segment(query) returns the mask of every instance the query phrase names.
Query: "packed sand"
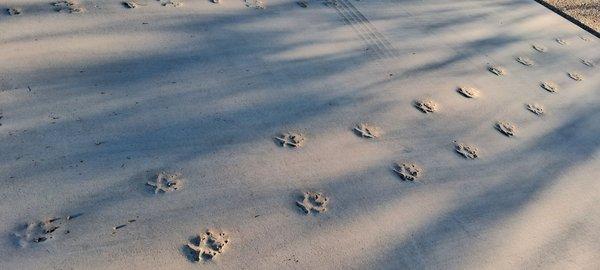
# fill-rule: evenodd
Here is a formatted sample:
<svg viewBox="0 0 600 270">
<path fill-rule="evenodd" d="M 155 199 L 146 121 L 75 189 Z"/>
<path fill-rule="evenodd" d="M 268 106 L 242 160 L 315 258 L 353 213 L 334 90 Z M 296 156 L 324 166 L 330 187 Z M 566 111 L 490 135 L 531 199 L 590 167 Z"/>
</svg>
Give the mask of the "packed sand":
<svg viewBox="0 0 600 270">
<path fill-rule="evenodd" d="M 0 18 L 0 171 L 0 269 L 596 269 L 600 263 L 600 183 L 599 179 L 600 115 L 600 40 L 535 2 L 530 0 L 470 1 L 375 0 L 371 1 L 205 0 L 67 1 L 3 0 Z"/>
</svg>

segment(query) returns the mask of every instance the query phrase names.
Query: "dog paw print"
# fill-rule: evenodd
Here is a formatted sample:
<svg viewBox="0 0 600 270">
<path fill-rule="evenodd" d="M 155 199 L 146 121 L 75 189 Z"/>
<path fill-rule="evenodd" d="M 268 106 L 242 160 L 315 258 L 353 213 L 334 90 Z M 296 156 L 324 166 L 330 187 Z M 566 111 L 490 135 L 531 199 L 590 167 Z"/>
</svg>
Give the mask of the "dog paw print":
<svg viewBox="0 0 600 270">
<path fill-rule="evenodd" d="M 437 111 L 438 109 L 438 104 L 435 102 L 431 100 L 417 100 L 415 101 L 414 102 L 414 106 L 419 110 L 424 113 L 432 113 Z"/>
<path fill-rule="evenodd" d="M 155 179 L 146 183 L 146 184 L 154 189 L 154 193 L 156 194 L 161 192 L 164 193 L 175 191 L 181 188 L 182 184 L 181 175 L 177 173 L 174 174 L 165 172 L 161 172 L 155 175 Z"/>
<path fill-rule="evenodd" d="M 516 60 L 518 62 L 522 64 L 522 65 L 529 66 L 534 66 L 535 64 L 535 62 L 531 59 L 527 57 L 517 57 Z"/>
<path fill-rule="evenodd" d="M 533 44 L 532 47 L 535 50 L 539 52 L 543 53 L 547 52 L 547 48 L 545 46 L 537 44 Z"/>
<path fill-rule="evenodd" d="M 472 87 L 460 86 L 462 87 L 458 87 L 456 91 L 463 96 L 467 98 L 477 98 L 479 95 L 479 91 L 476 89 Z"/>
<path fill-rule="evenodd" d="M 572 79 L 576 81 L 581 81 L 583 80 L 583 76 L 580 74 L 576 72 L 568 72 L 567 75 Z"/>
<path fill-rule="evenodd" d="M 370 124 L 365 123 L 361 123 L 357 125 L 353 128 L 353 129 L 356 134 L 361 137 L 366 138 L 372 139 L 377 138 L 381 136 L 380 128 L 377 127 Z"/>
<path fill-rule="evenodd" d="M 57 1 L 52 3 L 52 4 L 57 12 L 76 13 L 80 13 L 85 12 L 85 9 L 79 2 L 71 0 L 63 0 L 61 1 Z"/>
<path fill-rule="evenodd" d="M 217 232 L 213 230 L 206 230 L 205 232 L 199 235 L 193 240 L 186 245 L 192 252 L 194 256 L 194 261 L 198 262 L 203 261 L 209 261 L 214 259 L 217 255 L 221 254 L 230 241 L 226 233 L 222 232 Z"/>
<path fill-rule="evenodd" d="M 558 92 L 559 88 L 558 85 L 553 82 L 547 81 L 540 83 L 540 87 L 541 87 L 547 91 L 553 93 L 554 93 Z"/>
<path fill-rule="evenodd" d="M 303 146 L 306 140 L 305 136 L 303 134 L 299 133 L 286 133 L 276 137 L 275 138 L 279 143 L 282 147 L 299 148 Z"/>
<path fill-rule="evenodd" d="M 497 130 L 503 134 L 508 137 L 511 137 L 515 135 L 516 133 L 516 126 L 513 124 L 509 122 L 505 121 L 498 121 L 495 126 Z"/>
<path fill-rule="evenodd" d="M 477 147 L 476 146 L 463 143 L 460 143 L 456 141 L 454 141 L 455 151 L 459 154 L 468 159 L 474 159 L 478 157 L 479 155 L 479 151 Z"/>
<path fill-rule="evenodd" d="M 30 244 L 35 243 L 41 243 L 49 240 L 60 234 L 68 234 L 69 230 L 66 229 L 67 223 L 74 219 L 84 214 L 81 213 L 73 215 L 70 215 L 65 218 L 52 218 L 46 219 L 42 221 L 37 221 L 25 224 L 16 232 L 12 234 L 17 237 L 20 246 L 25 247 Z"/>
<path fill-rule="evenodd" d="M 422 171 L 423 171 L 417 164 L 413 163 L 395 163 L 392 170 L 403 180 L 408 181 L 414 181 L 422 176 Z"/>
<path fill-rule="evenodd" d="M 303 200 L 296 202 L 297 206 L 301 208 L 305 214 L 309 214 L 312 212 L 321 213 L 326 211 L 329 200 L 323 193 L 310 191 L 303 194 Z"/>
<path fill-rule="evenodd" d="M 488 71 L 498 76 L 503 76 L 507 74 L 507 70 L 500 66 L 492 65 L 493 66 L 488 66 Z"/>
<path fill-rule="evenodd" d="M 545 112 L 543 106 L 535 103 L 528 103 L 530 104 L 526 104 L 526 109 L 535 114 L 535 115 L 542 116 Z"/>
</svg>

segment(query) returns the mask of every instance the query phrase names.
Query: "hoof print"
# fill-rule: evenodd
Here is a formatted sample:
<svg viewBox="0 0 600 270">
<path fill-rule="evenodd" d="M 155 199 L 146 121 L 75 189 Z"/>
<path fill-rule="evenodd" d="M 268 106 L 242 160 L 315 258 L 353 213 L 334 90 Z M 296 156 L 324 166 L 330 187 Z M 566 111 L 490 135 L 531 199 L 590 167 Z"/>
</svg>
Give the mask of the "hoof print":
<svg viewBox="0 0 600 270">
<path fill-rule="evenodd" d="M 506 75 L 507 72 L 506 71 L 503 67 L 497 66 L 489 66 L 487 70 L 494 74 L 498 76 L 502 76 Z"/>
<path fill-rule="evenodd" d="M 392 169 L 402 180 L 409 181 L 414 181 L 419 178 L 420 178 L 422 173 L 422 169 L 417 165 L 413 163 L 395 163 L 393 169 Z"/>
<path fill-rule="evenodd" d="M 57 12 L 74 13 L 80 13 L 85 12 L 85 8 L 78 2 L 73 0 L 60 0 L 62 1 L 57 1 L 52 3 L 52 4 Z"/>
<path fill-rule="evenodd" d="M 554 93 L 558 92 L 559 89 L 557 85 L 553 82 L 541 82 L 540 86 L 544 89 L 549 92 Z"/>
<path fill-rule="evenodd" d="M 581 81 L 583 80 L 583 76 L 581 74 L 574 72 L 570 72 L 566 74 L 572 79 L 576 81 Z"/>
<path fill-rule="evenodd" d="M 516 133 L 516 126 L 513 124 L 509 122 L 505 121 L 498 121 L 495 126 L 497 130 L 503 134 L 508 137 L 511 137 L 515 135 Z"/>
<path fill-rule="evenodd" d="M 229 239 L 226 233 L 222 232 L 216 232 L 212 230 L 206 230 L 205 232 L 197 236 L 192 242 L 187 244 L 187 246 L 192 252 L 194 256 L 194 261 L 198 262 L 203 261 L 209 261 L 214 259 L 218 255 L 222 253 L 224 249 L 229 243 Z"/>
<path fill-rule="evenodd" d="M 527 57 L 517 57 L 516 60 L 518 62 L 522 64 L 522 65 L 529 66 L 534 66 L 535 64 L 535 62 L 529 58 Z"/>
<path fill-rule="evenodd" d="M 477 89 L 470 87 L 458 87 L 456 91 L 463 96 L 467 98 L 475 98 L 479 96 L 479 92 Z"/>
<path fill-rule="evenodd" d="M 357 125 L 356 125 L 353 129 L 356 134 L 361 137 L 366 138 L 372 139 L 377 138 L 381 136 L 381 133 L 379 128 L 366 123 L 361 123 Z"/>
<path fill-rule="evenodd" d="M 566 45 L 568 44 L 567 41 L 561 38 L 556 38 L 555 40 L 558 44 L 562 45 Z"/>
<path fill-rule="evenodd" d="M 437 111 L 438 110 L 438 106 L 437 103 L 431 100 L 417 100 L 415 101 L 414 102 L 414 106 L 419 110 L 424 113 L 432 113 Z"/>
<path fill-rule="evenodd" d="M 147 182 L 147 185 L 153 188 L 155 194 L 160 192 L 165 193 L 175 191 L 182 187 L 182 182 L 180 174 L 173 174 L 164 172 L 160 172 L 155 176 L 155 180 Z"/>
<path fill-rule="evenodd" d="M 540 105 L 535 103 L 528 103 L 530 104 L 526 104 L 526 109 L 535 114 L 536 115 L 541 116 L 544 114 L 544 110 L 543 106 Z"/>
<path fill-rule="evenodd" d="M 8 8 L 7 11 L 8 14 L 12 16 L 18 15 L 22 14 L 22 9 L 20 8 Z"/>
<path fill-rule="evenodd" d="M 299 133 L 286 133 L 276 137 L 275 138 L 279 143 L 282 147 L 299 148 L 303 146 L 306 140 L 305 136 L 303 134 Z"/>
<path fill-rule="evenodd" d="M 476 146 L 463 143 L 459 143 L 455 141 L 454 140 L 455 150 L 456 152 L 464 157 L 468 159 L 474 159 L 478 157 L 479 150 Z"/>
<path fill-rule="evenodd" d="M 305 214 L 309 214 L 312 212 L 317 213 L 321 213 L 327 211 L 327 207 L 329 199 L 323 194 L 319 192 L 315 192 L 309 191 L 311 192 L 304 192 L 302 201 L 296 201 L 296 205 L 302 209 Z"/>
<path fill-rule="evenodd" d="M 532 48 L 537 51 L 540 52 L 544 53 L 547 52 L 547 48 L 544 46 L 536 44 L 532 45 Z"/>
<path fill-rule="evenodd" d="M 581 63 L 589 67 L 594 67 L 595 65 L 592 61 L 583 59 L 581 59 Z"/>
</svg>

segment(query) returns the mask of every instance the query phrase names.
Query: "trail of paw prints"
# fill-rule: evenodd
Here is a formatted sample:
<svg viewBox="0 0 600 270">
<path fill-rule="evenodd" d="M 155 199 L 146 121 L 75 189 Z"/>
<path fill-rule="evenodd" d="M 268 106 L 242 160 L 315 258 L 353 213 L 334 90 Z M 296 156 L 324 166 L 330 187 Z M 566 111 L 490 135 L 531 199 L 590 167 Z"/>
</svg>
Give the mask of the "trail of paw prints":
<svg viewBox="0 0 600 270">
<path fill-rule="evenodd" d="M 499 132 L 508 137 L 513 137 L 516 133 L 517 129 L 515 125 L 513 123 L 506 121 L 498 121 L 495 125 L 495 127 Z"/>
<path fill-rule="evenodd" d="M 575 81 L 582 81 L 583 79 L 583 75 L 579 74 L 581 73 L 573 72 L 568 72 L 567 74 L 569 78 L 570 78 Z"/>
<path fill-rule="evenodd" d="M 414 181 L 421 177 L 423 173 L 423 169 L 421 167 L 414 163 L 395 163 L 392 169 L 402 180 L 407 181 Z"/>
<path fill-rule="evenodd" d="M 19 247 L 26 247 L 31 244 L 35 244 L 45 242 L 56 238 L 57 236 L 69 234 L 70 232 L 67 228 L 67 223 L 82 215 L 82 213 L 71 215 L 64 218 L 59 217 L 55 218 L 46 219 L 42 221 L 36 221 L 25 224 L 16 232 L 13 232 L 14 236 L 18 238 Z"/>
<path fill-rule="evenodd" d="M 196 236 L 191 242 L 186 244 L 186 247 L 193 253 L 193 262 L 209 261 L 213 260 L 226 249 L 230 242 L 230 240 L 228 236 L 225 232 L 221 231 L 207 229 L 206 231 Z"/>
<path fill-rule="evenodd" d="M 527 110 L 538 116 L 540 116 L 544 115 L 545 111 L 543 106 L 539 104 L 535 103 L 529 103 L 525 105 Z"/>
<path fill-rule="evenodd" d="M 456 90 L 458 93 L 467 98 L 476 98 L 480 96 L 480 92 L 476 88 L 463 86 L 461 86 L 456 89 Z"/>
<path fill-rule="evenodd" d="M 535 62 L 531 59 L 527 57 L 523 56 L 519 56 L 521 57 L 516 57 L 515 60 L 519 63 L 526 66 L 534 66 L 535 64 Z"/>
<path fill-rule="evenodd" d="M 496 65 L 491 65 L 487 68 L 489 72 L 498 76 L 503 76 L 507 74 L 507 73 L 506 69 L 500 66 Z"/>
<path fill-rule="evenodd" d="M 154 189 L 155 194 L 161 193 L 165 193 L 175 191 L 181 188 L 183 183 L 182 178 L 180 173 L 174 173 L 160 172 L 155 175 L 153 180 L 146 183 L 149 186 Z"/>
<path fill-rule="evenodd" d="M 354 133 L 358 136 L 362 137 L 363 138 L 373 139 L 377 138 L 381 136 L 381 130 L 379 127 L 366 123 L 358 123 L 353 129 Z"/>
<path fill-rule="evenodd" d="M 541 53 L 544 53 L 548 51 L 547 47 L 546 47 L 542 45 L 537 44 L 533 44 L 532 47 L 535 50 Z"/>
<path fill-rule="evenodd" d="M 275 139 L 279 144 L 280 146 L 285 147 L 294 148 L 298 148 L 303 147 L 306 141 L 306 137 L 302 134 L 301 133 L 289 132 L 290 133 L 285 133 L 275 137 Z"/>
<path fill-rule="evenodd" d="M 15 7 L 13 8 L 9 8 L 6 10 L 9 15 L 14 16 L 21 15 L 23 12 L 22 8 Z"/>
<path fill-rule="evenodd" d="M 540 83 L 540 87 L 551 93 L 555 93 L 558 92 L 559 88 L 557 84 L 553 82 L 549 81 L 545 81 Z"/>
<path fill-rule="evenodd" d="M 327 211 L 327 207 L 329 202 L 329 198 L 321 192 L 312 191 L 308 191 L 303 193 L 302 201 L 296 201 L 296 205 L 306 214 L 315 213 L 322 213 Z"/>
<path fill-rule="evenodd" d="M 460 143 L 456 141 L 453 141 L 454 145 L 454 148 L 456 152 L 465 158 L 470 159 L 474 159 L 478 157 L 479 155 L 479 151 L 477 147 L 476 146 L 464 143 Z"/>
<path fill-rule="evenodd" d="M 52 3 L 52 4 L 57 12 L 70 13 L 81 13 L 86 11 L 86 10 L 78 1 L 70 0 L 60 0 L 62 1 L 57 1 Z"/>
<path fill-rule="evenodd" d="M 439 107 L 437 103 L 437 102 L 431 100 L 425 99 L 421 100 L 416 100 L 412 103 L 418 110 L 426 114 L 431 113 L 438 111 Z"/>
</svg>

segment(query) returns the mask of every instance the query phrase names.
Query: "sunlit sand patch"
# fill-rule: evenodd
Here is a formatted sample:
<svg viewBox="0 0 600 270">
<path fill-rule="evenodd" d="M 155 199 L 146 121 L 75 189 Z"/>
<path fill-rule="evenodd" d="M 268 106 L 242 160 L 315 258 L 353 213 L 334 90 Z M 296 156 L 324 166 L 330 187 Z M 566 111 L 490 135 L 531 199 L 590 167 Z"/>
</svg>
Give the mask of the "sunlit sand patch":
<svg viewBox="0 0 600 270">
<path fill-rule="evenodd" d="M 305 214 L 309 214 L 312 212 L 317 213 L 321 213 L 327 211 L 327 207 L 329 202 L 329 198 L 320 192 L 309 191 L 303 193 L 303 201 L 297 201 L 296 204 Z"/>
<path fill-rule="evenodd" d="M 187 246 L 192 252 L 194 256 L 194 261 L 198 262 L 203 261 L 208 261 L 212 260 L 217 256 L 223 252 L 228 245 L 230 241 L 228 236 L 225 232 L 213 230 L 209 229 L 199 235 L 189 243 L 188 242 Z"/>
<path fill-rule="evenodd" d="M 462 86 L 458 87 L 456 91 L 463 96 L 467 98 L 476 98 L 480 96 L 480 92 L 476 89 L 472 87 L 471 87 Z"/>
<path fill-rule="evenodd" d="M 527 109 L 528 110 L 536 115 L 541 116 L 545 113 L 543 106 L 539 104 L 535 103 L 529 103 L 525 105 Z"/>
<path fill-rule="evenodd" d="M 422 171 L 423 171 L 417 164 L 413 163 L 395 163 L 392 169 L 402 180 L 409 181 L 414 181 L 422 176 Z"/>
<path fill-rule="evenodd" d="M 497 130 L 503 134 L 508 137 L 511 137 L 515 135 L 516 133 L 516 127 L 514 124 L 507 121 L 498 121 L 495 126 Z"/>
</svg>

